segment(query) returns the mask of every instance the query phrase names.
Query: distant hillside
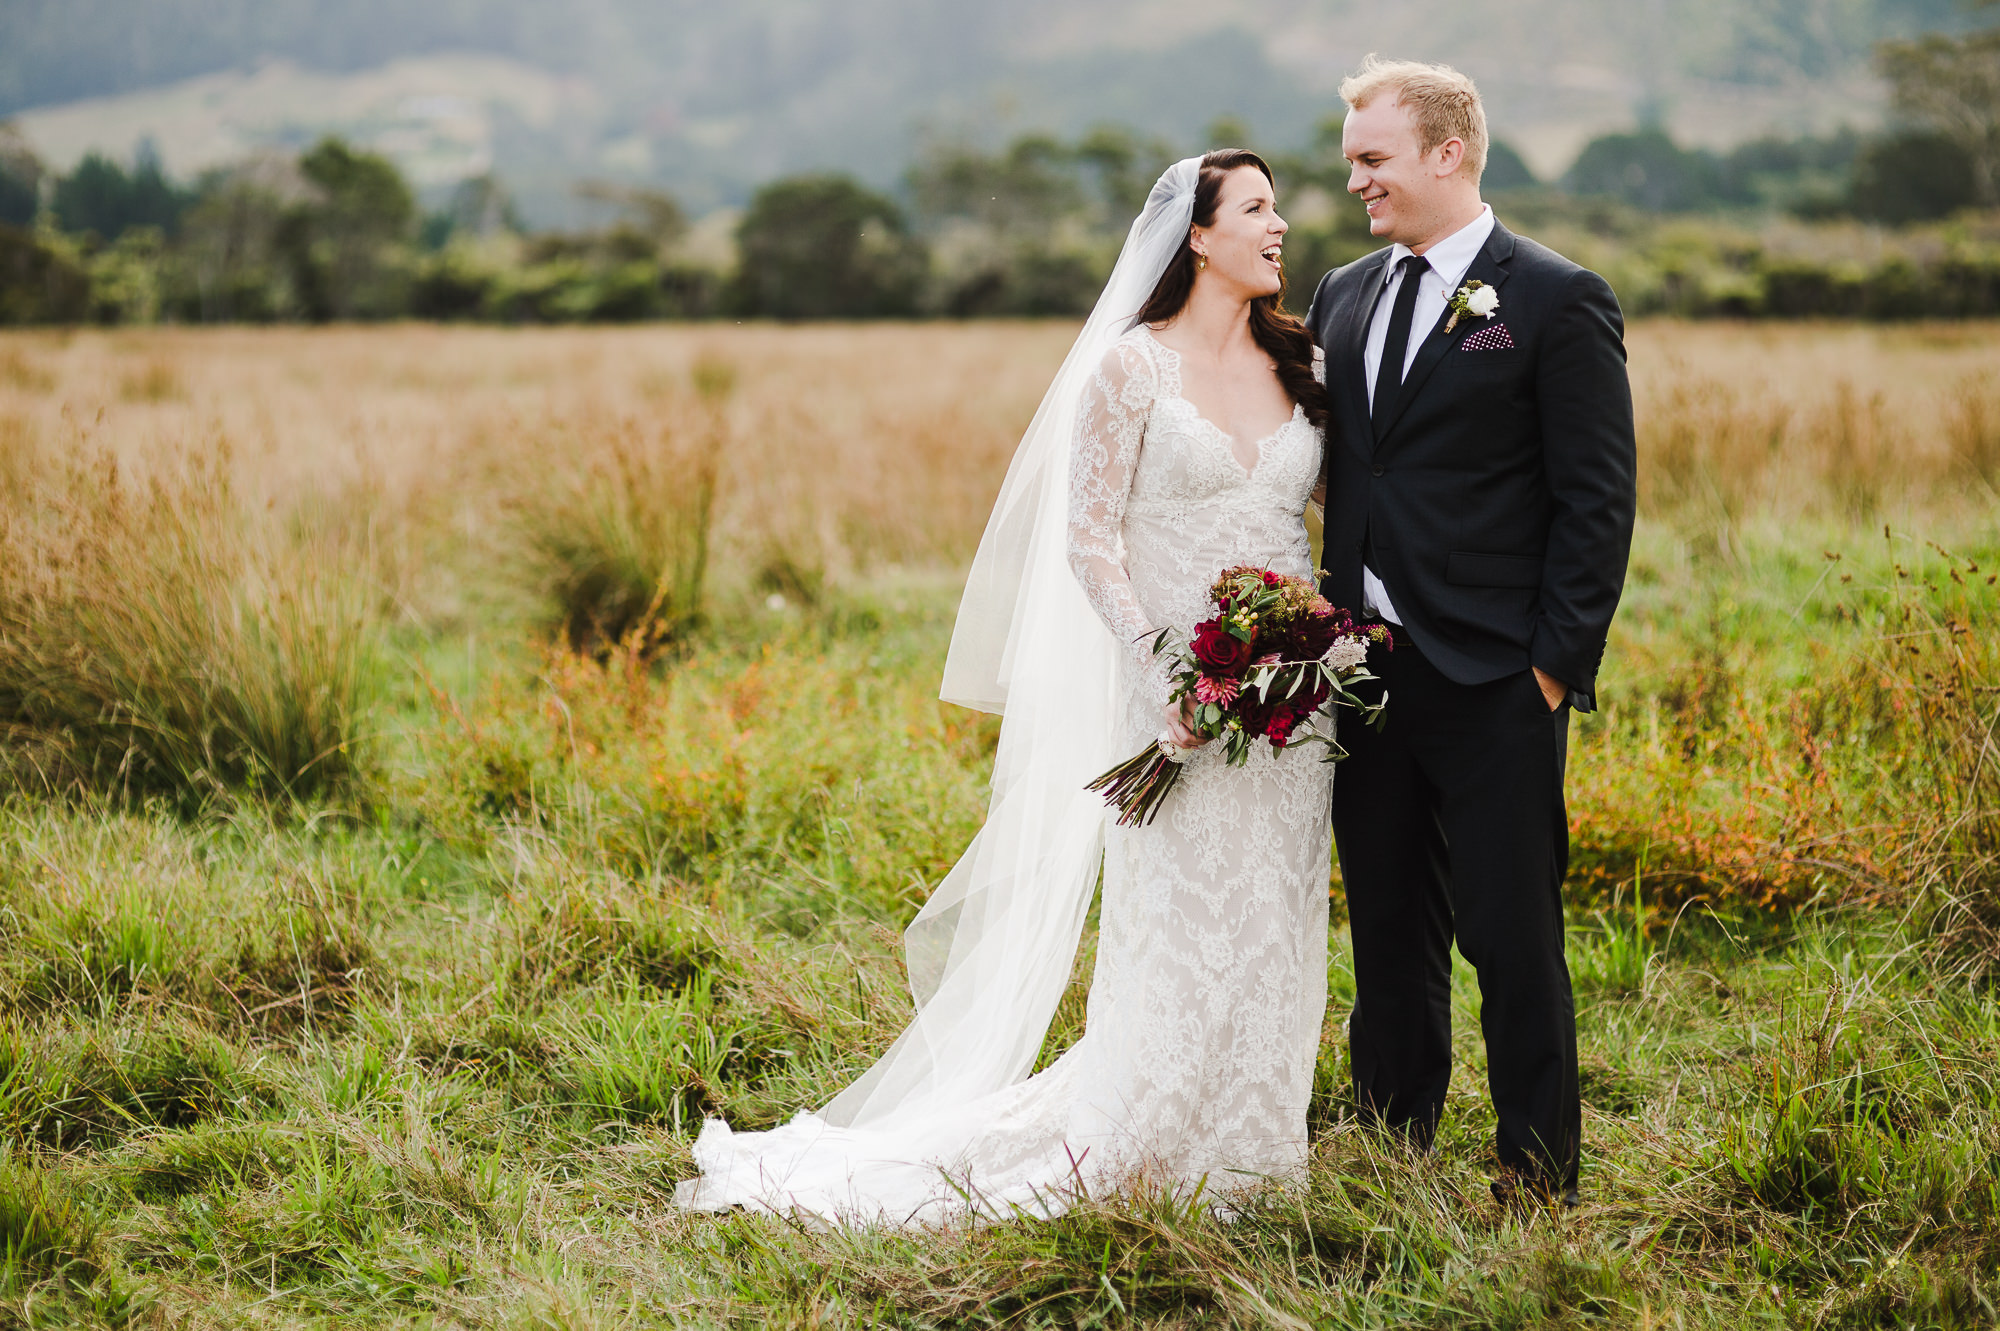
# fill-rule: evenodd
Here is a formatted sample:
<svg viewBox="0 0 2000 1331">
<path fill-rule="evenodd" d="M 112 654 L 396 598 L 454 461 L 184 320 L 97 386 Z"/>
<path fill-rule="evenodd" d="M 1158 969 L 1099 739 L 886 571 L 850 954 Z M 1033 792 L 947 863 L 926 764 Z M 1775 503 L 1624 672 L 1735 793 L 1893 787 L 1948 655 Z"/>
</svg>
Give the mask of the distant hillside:
<svg viewBox="0 0 2000 1331">
<path fill-rule="evenodd" d="M 1261 143 L 1296 143 L 1333 105 L 1337 79 L 1370 49 L 1449 60 L 1481 79 L 1497 127 L 1544 173 L 1561 167 L 1590 134 L 1656 118 L 1687 138 L 1720 145 L 1761 132 L 1870 123 L 1880 112 L 1866 53 L 1879 38 L 1964 22 L 1953 0 L 1541 0 L 1471 6 L 1456 0 L 773 0 L 436 0 L 9 0 L 0 7 L 0 116 L 15 115 L 38 148 L 62 165 L 94 146 L 122 155 L 150 136 L 183 175 L 260 145 L 291 145 L 331 129 L 385 149 L 433 187 L 490 165 L 518 189 L 532 214 L 560 215 L 573 180 L 586 176 L 668 183 L 698 210 L 738 199 L 756 182 L 784 172 L 828 166 L 889 184 L 926 134 L 994 139 L 1039 126 L 1067 132 L 1117 120 L 1187 145 L 1218 115 L 1239 116 Z"/>
</svg>

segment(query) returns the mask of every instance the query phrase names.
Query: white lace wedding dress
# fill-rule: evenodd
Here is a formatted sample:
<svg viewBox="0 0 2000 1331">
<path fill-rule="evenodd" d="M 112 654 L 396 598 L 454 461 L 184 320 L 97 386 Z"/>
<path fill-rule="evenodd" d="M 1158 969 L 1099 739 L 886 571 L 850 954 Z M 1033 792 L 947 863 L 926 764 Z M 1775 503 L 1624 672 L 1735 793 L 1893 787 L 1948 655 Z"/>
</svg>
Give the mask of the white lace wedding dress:
<svg viewBox="0 0 2000 1331">
<path fill-rule="evenodd" d="M 1305 1166 L 1306 1116 L 1326 999 L 1331 772 L 1314 745 L 1277 755 L 1260 743 L 1242 768 L 1226 765 L 1220 745 L 1207 745 L 1188 758 L 1180 781 L 1149 827 L 1108 829 L 1098 954 L 1085 1036 L 1065 1058 L 1079 1062 L 1074 1121 L 1110 1136 L 1113 1157 L 1139 1157 L 1177 1181 L 1206 1177 L 1213 1192 L 1261 1175 L 1293 1176 Z M 1070 560 L 1093 605 L 1120 640 L 1133 644 L 1123 727 L 1132 752 L 1159 733 L 1165 685 L 1149 639 L 1169 625 L 1180 643 L 1212 610 L 1208 589 L 1221 569 L 1246 563 L 1309 579 L 1313 572 L 1303 514 L 1321 469 L 1321 436 L 1300 411 L 1259 444 L 1233 441 L 1181 395 L 1179 356 L 1141 326 L 1117 343 L 1087 398 L 1073 466 Z"/>
<path fill-rule="evenodd" d="M 1045 1071 L 968 1103 L 932 1105 L 898 1116 L 892 1130 L 836 1127 L 808 1113 L 769 1133 L 738 1134 L 711 1122 L 694 1148 L 703 1176 L 680 1186 L 682 1205 L 710 1209 L 738 1205 L 836 1220 L 905 1224 L 1061 1210 L 1080 1190 L 1099 1194 L 1136 1178 L 1225 1199 L 1270 1177 L 1297 1179 L 1306 1164 L 1306 1116 L 1325 1004 L 1331 769 L 1312 745 L 1275 757 L 1260 743 L 1245 767 L 1228 767 L 1218 744 L 1198 750 L 1150 827 L 1107 829 L 1097 954 L 1084 1035 Z M 1131 647 L 1122 667 L 1121 755 L 1136 752 L 1159 734 L 1165 681 L 1146 638 L 1162 627 L 1186 636 L 1209 613 L 1207 591 L 1221 569 L 1246 563 L 1308 578 L 1312 571 L 1303 514 L 1320 471 L 1321 435 L 1300 412 L 1260 442 L 1232 440 L 1182 397 L 1178 355 L 1140 326 L 1117 340 L 1083 395 L 1071 463 L 1068 561 L 1109 631 Z"/>
</svg>

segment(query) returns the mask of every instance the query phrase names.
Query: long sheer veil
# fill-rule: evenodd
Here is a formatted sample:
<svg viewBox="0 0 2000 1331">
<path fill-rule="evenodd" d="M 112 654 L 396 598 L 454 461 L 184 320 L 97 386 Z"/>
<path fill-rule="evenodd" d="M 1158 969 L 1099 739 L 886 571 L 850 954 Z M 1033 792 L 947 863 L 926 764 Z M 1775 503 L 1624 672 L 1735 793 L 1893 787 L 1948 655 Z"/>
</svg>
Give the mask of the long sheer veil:
<svg viewBox="0 0 2000 1331">
<path fill-rule="evenodd" d="M 988 1120 L 975 1103 L 1020 1081 L 1029 1073 L 1068 978 L 1102 859 L 1105 807 L 1084 784 L 1125 754 L 1116 753 L 1122 651 L 1090 606 L 1067 564 L 1069 463 L 1084 392 L 1102 359 L 1130 325 L 1189 233 L 1200 159 L 1186 159 L 1164 172 L 1131 230 L 1108 283 L 1032 420 L 1009 469 L 970 574 L 945 668 L 944 699 L 1003 714 L 986 824 L 904 934 L 916 1015 L 890 1050 L 824 1108 L 766 1132 L 735 1133 L 719 1119 L 707 1122 L 692 1151 L 702 1175 L 678 1185 L 679 1204 L 704 1211 L 743 1205 L 895 1220 L 935 1201 L 937 1164 L 972 1146 Z"/>
<path fill-rule="evenodd" d="M 821 1111 L 827 1124 L 856 1128 L 884 1127 L 903 1115 L 963 1103 L 1017 1082 L 1029 1072 L 1069 977 L 1101 861 L 1105 807 L 1084 784 L 1127 754 L 1114 752 L 1119 706 L 1119 645 L 1108 634 L 1067 566 L 1068 482 L 1073 438 L 1085 389 L 1109 349 L 1128 329 L 1189 234 L 1200 158 L 1187 158 L 1164 171 L 1130 230 L 1106 287 L 1042 401 L 1013 458 L 970 572 L 945 667 L 940 695 L 947 701 L 1003 714 L 986 824 L 905 932 L 905 952 L 917 1015 L 889 1052 Z"/>
</svg>

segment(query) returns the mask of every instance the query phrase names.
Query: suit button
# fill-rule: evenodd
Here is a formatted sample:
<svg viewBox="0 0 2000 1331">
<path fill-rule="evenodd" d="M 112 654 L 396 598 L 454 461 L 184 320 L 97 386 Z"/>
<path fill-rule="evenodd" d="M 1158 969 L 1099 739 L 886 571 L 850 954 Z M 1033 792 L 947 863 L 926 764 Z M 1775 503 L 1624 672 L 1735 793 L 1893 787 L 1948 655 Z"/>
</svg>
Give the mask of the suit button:
<svg viewBox="0 0 2000 1331">
<path fill-rule="evenodd" d="M 1371 474 L 1375 477 L 1381 477 L 1384 473 L 1384 468 L 1379 465 L 1371 467 Z"/>
</svg>

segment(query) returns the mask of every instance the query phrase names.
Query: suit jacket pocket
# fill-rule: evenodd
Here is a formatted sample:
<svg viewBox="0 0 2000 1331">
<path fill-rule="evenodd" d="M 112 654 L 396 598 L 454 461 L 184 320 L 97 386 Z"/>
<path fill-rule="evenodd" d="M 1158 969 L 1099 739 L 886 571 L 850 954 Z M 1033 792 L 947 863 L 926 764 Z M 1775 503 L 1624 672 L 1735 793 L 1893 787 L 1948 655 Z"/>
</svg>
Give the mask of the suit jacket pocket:
<svg viewBox="0 0 2000 1331">
<path fill-rule="evenodd" d="M 1453 551 L 1448 554 L 1447 582 L 1452 585 L 1499 588 L 1538 589 L 1541 585 L 1544 562 L 1540 557 Z"/>
<path fill-rule="evenodd" d="M 1511 381 L 1524 374 L 1527 360 L 1526 353 L 1520 349 L 1468 350 L 1460 345 L 1447 354 L 1447 362 L 1455 376 L 1482 384 Z"/>
</svg>

